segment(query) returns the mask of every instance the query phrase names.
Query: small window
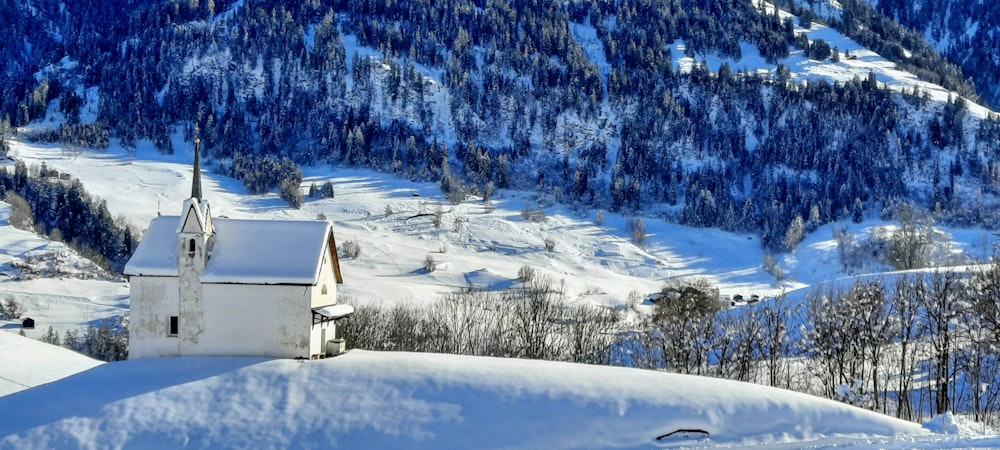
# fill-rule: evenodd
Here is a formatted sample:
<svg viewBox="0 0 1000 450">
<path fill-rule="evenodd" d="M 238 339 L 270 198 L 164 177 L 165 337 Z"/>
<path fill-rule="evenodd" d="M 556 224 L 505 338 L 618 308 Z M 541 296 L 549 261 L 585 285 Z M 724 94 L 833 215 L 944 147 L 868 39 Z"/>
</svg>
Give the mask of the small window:
<svg viewBox="0 0 1000 450">
<path fill-rule="evenodd" d="M 179 327 L 179 321 L 178 316 L 169 316 L 169 325 L 168 336 L 177 336 Z"/>
<path fill-rule="evenodd" d="M 322 287 L 321 292 L 322 295 L 327 295 L 328 293 L 327 285 L 324 284 Z"/>
<path fill-rule="evenodd" d="M 189 255 L 193 256 L 195 252 L 196 246 L 195 240 L 194 239 L 190 239 L 189 241 L 188 250 Z"/>
</svg>

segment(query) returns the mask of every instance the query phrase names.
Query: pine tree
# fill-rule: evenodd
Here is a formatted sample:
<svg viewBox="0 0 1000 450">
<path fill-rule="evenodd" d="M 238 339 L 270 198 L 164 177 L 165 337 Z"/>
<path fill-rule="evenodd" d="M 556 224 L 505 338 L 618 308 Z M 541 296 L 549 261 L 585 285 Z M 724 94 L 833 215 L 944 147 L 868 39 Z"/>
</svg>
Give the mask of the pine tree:
<svg viewBox="0 0 1000 450">
<path fill-rule="evenodd" d="M 60 340 L 58 332 L 55 331 L 51 325 L 50 325 L 47 330 L 46 334 L 41 338 L 41 341 L 44 342 L 55 345 L 59 345 L 61 341 Z"/>
</svg>

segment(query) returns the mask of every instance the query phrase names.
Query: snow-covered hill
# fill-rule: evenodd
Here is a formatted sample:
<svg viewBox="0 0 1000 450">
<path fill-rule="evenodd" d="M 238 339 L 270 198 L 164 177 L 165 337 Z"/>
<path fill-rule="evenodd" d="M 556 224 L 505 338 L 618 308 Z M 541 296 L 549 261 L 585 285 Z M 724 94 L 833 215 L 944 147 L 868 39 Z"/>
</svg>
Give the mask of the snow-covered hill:
<svg viewBox="0 0 1000 450">
<path fill-rule="evenodd" d="M 521 216 L 525 207 L 537 207 L 534 193 L 504 192 L 488 206 L 473 198 L 459 205 L 450 205 L 435 183 L 416 183 L 371 171 L 323 167 L 306 167 L 304 184 L 332 181 L 336 195 L 334 199 L 308 200 L 301 210 L 290 209 L 276 194 L 249 196 L 239 182 L 213 173 L 202 174 L 205 193 L 215 215 L 237 218 L 313 219 L 321 214 L 333 222 L 338 244 L 353 240 L 361 245 L 360 257 L 341 261 L 346 281 L 341 291 L 360 302 L 428 301 L 468 284 L 485 271 L 492 273 L 497 285 L 517 278 L 518 270 L 525 264 L 566 283 L 570 299 L 611 306 L 624 304 L 632 290 L 643 296 L 660 289 L 664 279 L 696 274 L 715 278 L 734 289 L 763 294 L 779 292 L 771 276 L 758 269 L 764 255 L 755 236 L 689 228 L 657 220 L 646 221 L 649 236 L 645 247 L 636 246 L 625 231 L 626 218 L 608 212 L 602 225 L 595 225 L 593 210 L 584 218 L 559 205 L 545 209 L 546 221 L 536 223 Z M 11 142 L 14 155 L 31 165 L 45 162 L 48 167 L 79 177 L 90 194 L 107 201 L 110 211 L 143 230 L 157 214 L 178 214 L 182 200 L 190 195 L 191 152 L 166 157 L 141 146 L 134 161 L 122 149 L 66 155 L 59 148 Z M 443 211 L 442 227 L 435 228 L 429 217 L 410 218 L 418 213 L 432 213 L 440 206 Z M 436 260 L 438 269 L 429 274 L 420 270 L 428 254 Z M 555 240 L 554 252 L 545 251 L 546 238 Z"/>
<path fill-rule="evenodd" d="M 124 280 L 109 275 L 62 242 L 55 242 L 29 231 L 18 229 L 10 225 L 11 206 L 6 203 L 0 203 L 0 302 L 14 301 L 23 309 L 22 318 L 33 318 L 37 324 L 35 329 L 24 330 L 28 337 L 38 339 L 47 333 L 49 327 L 61 335 L 70 330 L 77 332 L 92 324 L 97 324 L 102 320 L 126 315 L 128 310 L 128 287 Z M 21 320 L 0 321 L 0 331 L 21 332 Z"/>
<path fill-rule="evenodd" d="M 302 448 L 646 448 L 657 445 L 790 447 L 870 444 L 898 448 L 918 445 L 930 433 L 916 424 L 900 421 L 836 402 L 752 384 L 631 369 L 548 362 L 425 354 L 352 351 L 341 357 L 316 361 L 267 360 L 248 358 L 164 358 L 111 363 L 68 379 L 0 399 L 0 410 L 19 412 L 0 422 L 0 447 L 27 448 L 102 447 L 115 448 L 217 448 L 221 447 Z M 677 434 L 657 440 L 677 430 L 705 430 Z"/>
<path fill-rule="evenodd" d="M 86 357 L 75 352 L 18 335 L 5 325 L 0 330 L 0 397 L 8 395 L 58 380 L 96 367 L 104 363 Z"/>
<path fill-rule="evenodd" d="M 882 87 L 898 92 L 926 92 L 933 101 L 943 103 L 956 94 L 934 83 L 919 79 L 917 75 L 901 69 L 896 64 L 827 25 L 812 22 L 805 28 L 801 22 L 796 21 L 795 34 L 806 36 L 810 42 L 822 41 L 843 54 L 835 61 L 817 61 L 806 56 L 806 52 L 800 49 L 793 50 L 789 56 L 773 64 L 766 62 L 756 47 L 744 42 L 741 47 L 744 56 L 737 60 L 710 55 L 699 55 L 695 57 L 686 55 L 684 43 L 680 42 L 672 47 L 672 56 L 676 66 L 683 71 L 690 71 L 694 65 L 704 62 L 713 73 L 717 73 L 723 63 L 728 63 L 733 71 L 752 73 L 769 73 L 776 76 L 780 65 L 787 69 L 791 80 L 801 83 L 822 80 L 830 83 L 839 82 L 843 83 L 855 78 L 862 79 L 873 73 Z M 995 112 L 971 101 L 968 105 L 970 113 L 979 118 Z M 792 14 L 776 8 L 771 2 L 763 2 L 768 13 L 776 13 L 783 18 L 796 18 Z"/>
</svg>

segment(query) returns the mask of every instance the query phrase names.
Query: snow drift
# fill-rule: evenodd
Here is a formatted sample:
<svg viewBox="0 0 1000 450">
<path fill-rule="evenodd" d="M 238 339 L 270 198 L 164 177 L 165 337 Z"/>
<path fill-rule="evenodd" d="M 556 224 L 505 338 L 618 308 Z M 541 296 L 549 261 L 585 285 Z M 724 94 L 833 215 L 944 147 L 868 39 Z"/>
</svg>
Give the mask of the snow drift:
<svg viewBox="0 0 1000 450">
<path fill-rule="evenodd" d="M 0 410 L 19 412 L 0 422 L 0 447 L 25 448 L 107 447 L 176 448 L 234 447 L 280 448 L 629 448 L 679 444 L 656 438 L 684 428 L 704 430 L 709 435 L 689 434 L 683 445 L 770 445 L 837 437 L 907 436 L 929 434 L 917 424 L 901 421 L 847 405 L 794 392 L 738 382 L 633 369 L 540 361 L 409 353 L 385 353 L 354 350 L 341 357 L 316 361 L 272 360 L 257 358 L 163 358 L 110 363 L 52 384 L 0 398 Z"/>
</svg>

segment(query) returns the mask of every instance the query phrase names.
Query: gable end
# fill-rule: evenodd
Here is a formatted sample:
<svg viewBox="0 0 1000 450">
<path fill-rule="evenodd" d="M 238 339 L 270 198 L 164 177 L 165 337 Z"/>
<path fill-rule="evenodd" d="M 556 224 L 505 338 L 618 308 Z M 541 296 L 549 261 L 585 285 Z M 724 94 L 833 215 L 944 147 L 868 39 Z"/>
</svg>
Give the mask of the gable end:
<svg viewBox="0 0 1000 450">
<path fill-rule="evenodd" d="M 339 257 L 337 251 L 334 234 L 331 227 L 329 232 L 327 241 L 329 250 L 331 254 L 333 268 L 337 284 L 343 284 L 343 280 L 340 268 L 339 261 Z"/>
<path fill-rule="evenodd" d="M 204 232 L 204 226 L 200 215 L 195 204 L 189 202 L 180 228 L 178 231 L 181 233 L 200 233 Z"/>
</svg>

